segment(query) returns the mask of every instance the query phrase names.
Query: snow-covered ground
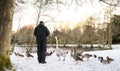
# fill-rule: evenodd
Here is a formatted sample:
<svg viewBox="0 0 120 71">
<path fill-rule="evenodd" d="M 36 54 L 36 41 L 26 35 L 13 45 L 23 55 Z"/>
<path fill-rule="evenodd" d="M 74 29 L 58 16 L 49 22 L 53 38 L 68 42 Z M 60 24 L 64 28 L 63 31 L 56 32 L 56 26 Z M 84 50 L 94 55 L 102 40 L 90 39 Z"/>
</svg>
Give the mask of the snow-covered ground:
<svg viewBox="0 0 120 71">
<path fill-rule="evenodd" d="M 111 50 L 95 51 L 84 52 L 83 54 L 86 53 L 92 54 L 96 54 L 97 56 L 101 56 L 105 58 L 108 56 L 114 59 L 114 61 L 109 64 L 104 64 L 100 62 L 97 58 L 92 57 L 88 60 L 84 59 L 84 62 L 79 62 L 77 65 L 74 60 L 70 55 L 70 52 L 67 54 L 66 59 L 65 61 L 59 60 L 61 61 L 57 60 L 59 59 L 57 58 L 55 53 L 50 56 L 49 55 L 46 59 L 47 63 L 46 64 L 42 64 L 38 63 L 37 59 L 37 55 L 36 53 L 32 53 L 32 56 L 33 54 L 34 58 L 27 58 L 26 56 L 22 57 L 16 56 L 13 54 L 10 56 L 11 58 L 12 63 L 14 64 L 14 68 L 18 71 L 120 71 L 120 49 L 118 49 L 120 46 L 115 46 L 118 48 Z M 24 54 L 25 56 L 25 53 L 21 53 Z M 113 47 L 115 48 L 114 45 Z"/>
</svg>

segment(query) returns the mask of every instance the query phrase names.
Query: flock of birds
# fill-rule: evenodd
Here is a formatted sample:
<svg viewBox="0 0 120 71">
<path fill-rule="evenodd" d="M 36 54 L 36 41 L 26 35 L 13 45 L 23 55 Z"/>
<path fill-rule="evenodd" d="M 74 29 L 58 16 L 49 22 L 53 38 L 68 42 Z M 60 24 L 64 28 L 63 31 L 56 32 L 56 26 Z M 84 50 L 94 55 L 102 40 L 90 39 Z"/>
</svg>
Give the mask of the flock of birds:
<svg viewBox="0 0 120 71">
<path fill-rule="evenodd" d="M 83 51 L 78 51 L 77 49 L 73 48 L 72 47 L 70 51 L 70 55 L 75 61 L 77 65 L 79 62 L 80 61 L 84 62 L 85 60 L 84 59 L 88 60 L 92 57 L 97 58 L 100 62 L 104 64 L 108 64 L 112 62 L 113 60 L 114 62 L 114 59 L 108 56 L 107 56 L 105 60 L 102 56 L 98 56 L 95 54 L 91 55 L 93 54 L 87 54 L 89 53 L 83 54 Z M 66 56 L 68 53 L 68 51 L 65 51 L 59 48 L 58 49 L 58 44 L 57 37 L 55 37 L 56 41 L 56 49 L 50 52 L 48 52 L 47 51 L 46 56 L 50 56 L 55 52 L 57 57 L 58 57 L 60 61 L 62 56 L 63 57 L 63 61 L 65 61 Z M 27 48 L 26 51 L 25 56 L 26 54 L 27 58 L 32 57 L 33 58 L 34 57 L 31 53 L 30 55 L 29 48 Z M 24 55 L 17 52 L 12 52 L 17 56 L 24 57 Z"/>
<path fill-rule="evenodd" d="M 31 54 L 30 53 L 28 48 L 26 48 L 26 53 L 25 54 L 27 58 L 32 57 L 32 58 L 35 57 Z M 18 52 L 12 52 L 17 56 L 24 57 L 24 55 Z"/>
<path fill-rule="evenodd" d="M 89 54 L 87 53 L 83 54 L 83 51 L 78 51 L 74 48 L 71 48 L 70 53 L 70 55 L 75 61 L 77 65 L 79 62 L 80 61 L 84 62 L 86 59 L 87 61 L 92 57 L 98 59 L 101 63 L 106 64 L 108 64 L 112 62 L 113 60 L 114 62 L 114 59 L 108 56 L 107 56 L 105 60 L 102 56 L 98 56 L 95 54 Z M 54 51 L 49 53 L 49 57 L 50 56 L 55 52 L 56 52 L 56 55 L 59 59 L 59 61 L 61 57 L 65 58 L 62 60 L 65 61 L 66 56 L 68 53 L 69 52 L 59 49 L 59 52 L 57 48 L 57 51 Z"/>
<path fill-rule="evenodd" d="M 114 59 L 109 57 L 109 56 L 106 57 L 106 61 L 102 56 L 98 56 L 94 54 L 94 55 L 86 53 L 87 54 L 83 54 L 83 51 L 78 51 L 74 48 L 71 49 L 71 53 L 70 53 L 72 58 L 76 61 L 76 65 L 78 62 L 79 61 L 83 61 L 81 62 L 85 61 L 82 59 L 87 58 L 85 59 L 89 60 L 89 58 L 94 57 L 94 58 L 98 58 L 98 59 L 101 63 L 105 64 L 112 63 L 110 62 L 114 61 Z M 58 49 L 58 41 L 57 37 L 55 37 L 56 41 L 56 51 L 55 49 L 57 57 L 59 57 L 59 61 L 61 56 L 64 58 L 63 60 L 65 60 L 66 54 L 68 54 L 68 52 L 64 52 L 66 51 L 60 49 L 59 47 Z"/>
<path fill-rule="evenodd" d="M 70 55 L 75 61 L 77 65 L 80 61 L 84 62 L 86 58 L 87 62 L 91 57 L 96 58 L 102 63 L 104 64 L 108 64 L 112 62 L 113 60 L 114 62 L 114 59 L 108 56 L 107 56 L 105 60 L 102 56 L 98 56 L 95 54 L 91 55 L 93 54 L 87 54 L 89 53 L 83 54 L 83 51 L 78 51 L 77 49 L 73 48 L 71 48 L 70 53 Z M 67 51 L 65 51 L 59 48 L 60 49 L 56 49 L 50 52 L 48 52 L 47 51 L 46 56 L 51 56 L 54 52 L 59 59 L 59 61 L 60 61 L 62 57 L 64 62 L 66 58 L 66 56 L 69 52 Z M 16 56 L 23 57 L 26 55 L 27 58 L 31 58 L 29 57 L 33 58 L 34 56 L 33 55 L 29 53 L 29 49 L 27 47 L 26 52 L 24 56 L 22 53 L 17 52 L 13 52 Z"/>
<path fill-rule="evenodd" d="M 85 59 L 89 60 L 89 58 L 94 57 L 94 58 L 98 58 L 99 61 L 104 64 L 108 64 L 112 62 L 113 60 L 114 62 L 114 59 L 109 57 L 108 55 L 105 60 L 102 56 L 98 56 L 95 54 L 91 55 L 93 54 L 87 54 L 89 53 L 83 54 L 83 50 L 82 52 L 77 52 L 75 48 L 74 48 L 72 49 L 71 50 L 71 57 L 73 57 L 76 62 L 79 61 L 83 61 L 81 62 L 85 61 L 82 59 L 87 58 Z"/>
</svg>

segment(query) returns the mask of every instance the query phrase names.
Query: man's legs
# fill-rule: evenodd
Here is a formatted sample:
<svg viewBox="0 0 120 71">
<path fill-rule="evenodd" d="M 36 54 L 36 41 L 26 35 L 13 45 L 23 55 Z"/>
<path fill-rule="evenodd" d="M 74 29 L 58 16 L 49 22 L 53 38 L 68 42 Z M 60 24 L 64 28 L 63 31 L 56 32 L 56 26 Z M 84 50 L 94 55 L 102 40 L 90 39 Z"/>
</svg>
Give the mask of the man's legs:
<svg viewBox="0 0 120 71">
<path fill-rule="evenodd" d="M 37 50 L 38 62 L 41 63 L 42 61 L 42 53 L 41 44 L 39 43 L 37 43 Z"/>
<path fill-rule="evenodd" d="M 46 43 L 44 41 L 42 44 L 42 50 L 41 59 L 43 63 L 46 63 L 46 49 L 47 51 L 46 47 Z"/>
</svg>

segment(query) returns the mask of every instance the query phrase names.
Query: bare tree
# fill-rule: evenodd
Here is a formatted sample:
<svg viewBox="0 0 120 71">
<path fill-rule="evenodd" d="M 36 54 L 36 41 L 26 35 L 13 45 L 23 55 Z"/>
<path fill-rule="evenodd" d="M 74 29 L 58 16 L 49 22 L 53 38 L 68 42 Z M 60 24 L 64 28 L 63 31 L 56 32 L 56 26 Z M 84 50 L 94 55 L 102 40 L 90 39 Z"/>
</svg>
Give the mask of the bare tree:
<svg viewBox="0 0 120 71">
<path fill-rule="evenodd" d="M 112 43 L 112 36 L 111 27 L 111 23 L 108 22 L 110 22 L 110 19 L 113 15 L 113 11 L 115 8 L 116 7 L 120 7 L 120 1 L 118 0 L 108 0 L 110 1 L 106 0 L 99 0 L 99 1 L 104 3 L 107 4 L 109 9 L 107 11 L 108 15 L 107 16 L 107 23 L 109 23 L 108 25 L 109 29 L 108 34 L 108 41 L 107 39 L 108 47 L 112 48 L 111 47 Z"/>
</svg>

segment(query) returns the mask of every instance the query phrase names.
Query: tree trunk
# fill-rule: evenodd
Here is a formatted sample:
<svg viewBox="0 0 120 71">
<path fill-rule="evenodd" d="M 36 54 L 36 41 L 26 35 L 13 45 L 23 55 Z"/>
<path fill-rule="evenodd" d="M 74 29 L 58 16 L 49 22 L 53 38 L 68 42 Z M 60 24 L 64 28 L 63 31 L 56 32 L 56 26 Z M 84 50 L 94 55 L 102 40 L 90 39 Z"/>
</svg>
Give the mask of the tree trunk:
<svg viewBox="0 0 120 71">
<path fill-rule="evenodd" d="M 108 38 L 109 42 L 109 48 L 112 49 L 112 46 L 111 48 L 112 44 L 112 38 L 111 27 L 111 23 L 109 23 L 109 40 Z"/>
<path fill-rule="evenodd" d="M 15 0 L 0 0 L 0 70 L 4 70 L 6 67 L 8 69 L 12 67 L 9 53 L 11 38 L 11 34 L 12 26 L 13 12 L 13 1 Z"/>
</svg>

